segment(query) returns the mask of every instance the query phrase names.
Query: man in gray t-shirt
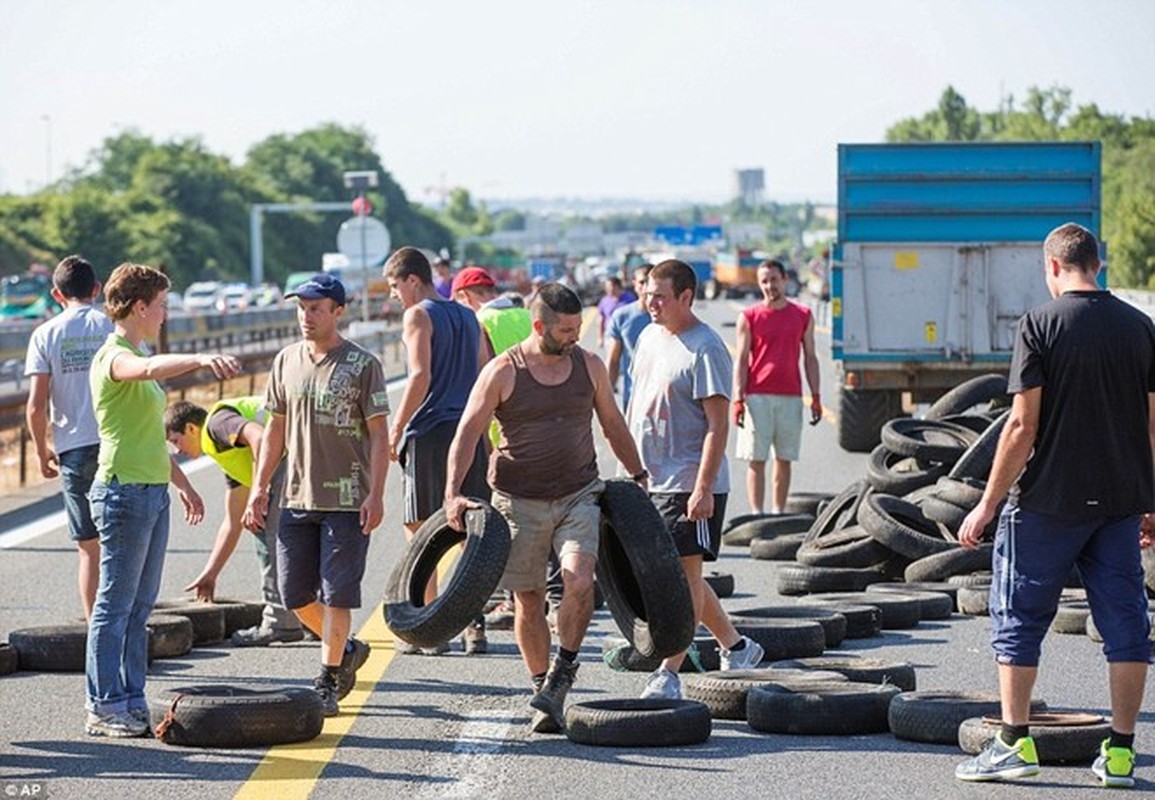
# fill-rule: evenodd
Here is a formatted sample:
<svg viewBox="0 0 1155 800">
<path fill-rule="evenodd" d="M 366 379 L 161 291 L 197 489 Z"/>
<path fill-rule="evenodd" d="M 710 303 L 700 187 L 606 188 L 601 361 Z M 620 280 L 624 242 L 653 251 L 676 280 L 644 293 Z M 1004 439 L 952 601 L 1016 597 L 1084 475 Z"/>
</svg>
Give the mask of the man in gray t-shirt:
<svg viewBox="0 0 1155 800">
<path fill-rule="evenodd" d="M 70 538 L 77 544 L 79 558 L 78 585 L 86 619 L 90 618 L 98 586 L 100 551 L 98 533 L 91 517 L 87 495 L 97 468 L 100 439 L 89 386 L 89 370 L 94 355 L 114 329 L 111 320 L 92 306 L 102 287 L 91 264 L 77 255 L 65 257 L 54 270 L 52 295 L 65 308 L 60 314 L 32 331 L 23 372 L 31 380 L 25 415 L 42 476 L 49 479 L 60 476 Z"/>
<path fill-rule="evenodd" d="M 633 390 L 627 414 L 628 423 L 650 477 L 650 496 L 667 524 L 682 562 L 694 601 L 695 623 L 704 623 L 721 646 L 722 670 L 751 668 L 760 663 L 764 649 L 738 633 L 702 574 L 703 561 L 717 559 L 729 483 L 725 450 L 729 428 L 728 415 L 732 361 L 722 338 L 693 314 L 692 307 L 696 285 L 693 270 L 683 262 L 671 259 L 657 264 L 648 277 L 645 301 L 654 321 L 640 336 L 633 366 Z M 677 673 L 686 653 L 667 658 L 649 678 L 641 697 L 681 698 L 681 688 Z"/>
</svg>

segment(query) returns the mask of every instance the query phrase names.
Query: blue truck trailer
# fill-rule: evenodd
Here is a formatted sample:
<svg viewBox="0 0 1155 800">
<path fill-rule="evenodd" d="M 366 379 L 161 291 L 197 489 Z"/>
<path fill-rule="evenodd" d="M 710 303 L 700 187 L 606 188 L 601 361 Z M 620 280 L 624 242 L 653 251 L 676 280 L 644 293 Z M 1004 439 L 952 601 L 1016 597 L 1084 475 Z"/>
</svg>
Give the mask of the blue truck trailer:
<svg viewBox="0 0 1155 800">
<path fill-rule="evenodd" d="M 1054 227 L 1073 220 L 1100 236 L 1100 146 L 1098 142 L 839 144 L 838 240 L 831 254 L 831 306 L 833 355 L 838 364 L 840 406 L 838 433 L 842 448 L 863 453 L 877 445 L 882 424 L 903 412 L 905 398 L 914 403 L 927 402 L 975 375 L 1007 370 L 1017 322 L 1024 312 L 1047 299 L 1040 243 Z"/>
</svg>

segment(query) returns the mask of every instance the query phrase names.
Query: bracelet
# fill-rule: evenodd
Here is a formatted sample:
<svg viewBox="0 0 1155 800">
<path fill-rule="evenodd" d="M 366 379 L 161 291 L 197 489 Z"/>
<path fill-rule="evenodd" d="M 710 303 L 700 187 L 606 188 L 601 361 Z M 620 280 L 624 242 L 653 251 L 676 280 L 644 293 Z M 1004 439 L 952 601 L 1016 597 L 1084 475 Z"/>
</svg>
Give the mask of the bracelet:
<svg viewBox="0 0 1155 800">
<path fill-rule="evenodd" d="M 636 483 L 640 483 L 649 479 L 651 474 L 644 467 L 642 471 L 634 475 L 630 476 L 631 481 Z"/>
</svg>

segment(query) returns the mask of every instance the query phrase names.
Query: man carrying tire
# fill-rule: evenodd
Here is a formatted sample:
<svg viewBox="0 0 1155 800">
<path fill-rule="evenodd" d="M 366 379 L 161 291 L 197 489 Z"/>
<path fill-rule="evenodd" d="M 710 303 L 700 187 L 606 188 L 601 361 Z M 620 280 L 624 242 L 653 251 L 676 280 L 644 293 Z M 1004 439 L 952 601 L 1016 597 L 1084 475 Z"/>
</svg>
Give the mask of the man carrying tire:
<svg viewBox="0 0 1155 800">
<path fill-rule="evenodd" d="M 274 357 L 265 396 L 265 407 L 270 413 L 243 521 L 249 530 L 264 529 L 269 511 L 269 487 L 282 456 L 286 459 L 285 490 L 279 514 L 277 545 L 278 585 L 285 604 L 311 630 L 320 632 L 322 672 L 313 682 L 327 717 L 339 714 L 338 701 L 354 686 L 356 672 L 369 657 L 369 644 L 351 637 L 352 609 L 361 607 L 361 585 L 371 533 L 384 517 L 384 486 L 389 462 L 387 432 L 389 406 L 382 367 L 375 356 L 339 334 L 338 324 L 344 312 L 346 297 L 343 285 L 329 273 L 319 273 L 286 296 L 298 298 L 297 317 L 304 341 L 287 346 Z"/>
<path fill-rule="evenodd" d="M 773 450 L 770 512 L 777 514 L 783 511 L 788 497 L 793 462 L 799 459 L 803 423 L 799 359 L 801 355 L 810 396 L 809 418 L 812 425 L 823 417 L 819 391 L 819 366 L 814 343 L 814 322 L 810 309 L 786 297 L 786 268 L 778 260 L 766 260 L 758 267 L 757 277 L 764 299 L 738 315 L 736 326 L 737 352 L 734 361 L 732 415 L 737 428 L 736 458 L 748 461 L 746 482 L 751 513 L 761 514 L 764 508 L 767 458 Z"/>
<path fill-rule="evenodd" d="M 591 424 L 595 413 L 610 447 L 625 469 L 642 482 L 645 477 L 637 450 L 615 402 L 605 366 L 597 356 L 577 346 L 582 326 L 582 304 L 576 293 L 559 283 L 544 284 L 531 304 L 532 332 L 530 338 L 506 350 L 484 367 L 473 389 L 449 451 L 444 505 L 451 527 L 464 531 L 464 512 L 472 504 L 460 491 L 475 449 L 493 417 L 500 423 L 501 438 L 489 461 L 489 481 L 493 489 L 493 506 L 507 520 L 513 541 L 501 585 L 515 593 L 515 638 L 536 691 L 529 703 L 536 711 L 531 726 L 535 732 L 557 732 L 564 728 L 564 701 L 578 670 L 577 656 L 594 608 L 593 580 L 598 550 L 601 514 L 598 499 L 602 491 Z M 556 656 L 549 660 L 551 637 L 546 617 L 546 571 L 551 551 L 556 550 L 561 561 L 564 592 L 557 619 L 559 644 Z"/>
<path fill-rule="evenodd" d="M 980 755 L 958 766 L 955 777 L 969 781 L 1007 780 L 1039 774 L 1039 761 L 1029 729 L 1029 704 L 1038 669 L 1040 644 L 1052 620 L 1067 576 L 1077 566 L 1096 622 L 1102 632 L 1109 669 L 1112 727 L 1091 770 L 1105 787 L 1133 786 L 1134 734 L 1152 650 L 1140 548 L 1150 545 L 1155 523 L 1155 496 L 1151 438 L 1155 429 L 1151 392 L 1155 391 L 1155 325 L 1147 316 L 1102 290 L 1095 280 L 1101 266 L 1094 234 L 1070 222 L 1050 232 L 1044 244 L 1045 280 L 1053 300 L 1026 313 L 1018 325 L 1008 383 L 1013 400 L 982 498 L 960 527 L 959 540 L 964 547 L 977 547 L 1000 502 L 1011 493 L 999 519 L 992 566 L 994 574 L 990 595 L 991 637 L 999 674 L 1002 723 L 1000 732 Z"/>
<path fill-rule="evenodd" d="M 690 585 L 696 623 L 703 622 L 721 646 L 722 669 L 744 669 L 758 666 L 764 653 L 762 646 L 737 632 L 714 592 L 703 578 L 703 562 L 717 560 L 729 483 L 725 451 L 728 432 L 729 387 L 733 364 L 721 336 L 695 316 L 692 307 L 697 282 L 691 266 L 673 259 L 659 263 L 649 274 L 645 298 L 654 323 L 645 329 L 639 339 L 633 368 L 634 388 L 628 412 L 629 428 L 640 449 L 650 482 L 651 497 L 668 526 Z M 686 652 L 667 658 L 649 678 L 641 697 L 681 698 L 681 685 L 677 674 Z"/>
<path fill-rule="evenodd" d="M 440 507 L 445 488 L 444 466 L 449 446 L 480 368 L 489 358 L 489 343 L 481 333 L 480 323 L 470 309 L 442 297 L 434 287 L 431 267 L 425 255 L 413 246 L 398 249 L 383 267 L 392 295 L 403 304 L 402 334 L 407 354 L 408 379 L 389 433 L 390 457 L 402 466 L 405 498 L 404 521 L 408 540 Z M 485 443 L 478 441 L 463 490 L 471 496 L 487 497 Z M 465 654 L 485 654 L 488 647 L 482 615 L 462 632 Z M 449 651 L 448 643 L 423 650 L 401 643 L 400 653 L 436 655 Z M 436 581 L 431 579 L 426 591 L 426 603 L 436 598 Z"/>
</svg>

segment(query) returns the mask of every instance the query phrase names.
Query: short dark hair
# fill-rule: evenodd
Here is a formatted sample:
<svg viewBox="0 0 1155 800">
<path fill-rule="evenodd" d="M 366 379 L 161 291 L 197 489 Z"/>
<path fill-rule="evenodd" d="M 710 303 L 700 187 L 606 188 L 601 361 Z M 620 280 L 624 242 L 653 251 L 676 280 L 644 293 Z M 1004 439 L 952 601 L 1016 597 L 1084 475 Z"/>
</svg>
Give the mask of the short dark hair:
<svg viewBox="0 0 1155 800">
<path fill-rule="evenodd" d="M 534 319 L 539 319 L 548 324 L 552 324 L 560 314 L 582 314 L 582 302 L 573 290 L 557 282 L 552 282 L 541 285 L 531 304 L 531 314 Z"/>
<path fill-rule="evenodd" d="M 166 433 L 183 433 L 189 423 L 202 428 L 207 417 L 207 411 L 200 406 L 185 400 L 181 400 L 173 403 L 167 407 L 164 413 L 164 425 Z"/>
<path fill-rule="evenodd" d="M 53 285 L 65 298 L 77 300 L 87 300 L 92 296 L 96 283 L 95 271 L 92 265 L 80 255 L 69 255 L 60 261 L 53 272 Z"/>
<path fill-rule="evenodd" d="M 620 277 L 616 275 L 611 276 L 607 276 L 605 280 L 616 288 L 620 289 L 624 286 Z"/>
<path fill-rule="evenodd" d="M 1098 252 L 1098 242 L 1094 234 L 1084 227 L 1073 222 L 1061 225 L 1050 232 L 1044 243 L 1044 252 L 1046 256 L 1057 259 L 1064 267 L 1075 267 L 1083 272 L 1092 274 L 1098 270 L 1100 263 Z"/>
<path fill-rule="evenodd" d="M 639 279 L 639 272 L 641 280 L 647 280 L 654 267 L 652 263 L 647 262 L 634 267 L 632 275 L 635 281 Z"/>
<path fill-rule="evenodd" d="M 161 291 L 167 291 L 172 284 L 164 273 L 152 267 L 129 262 L 125 262 L 114 269 L 104 289 L 105 299 L 104 309 L 109 318 L 116 322 L 125 319 L 132 313 L 133 304 L 138 300 L 147 304 L 152 302 Z"/>
<path fill-rule="evenodd" d="M 670 280 L 675 295 L 680 296 L 685 290 L 690 290 L 692 294 L 696 291 L 697 281 L 694 271 L 687 263 L 676 259 L 667 259 L 656 265 L 647 277 L 654 280 Z"/>
<path fill-rule="evenodd" d="M 760 264 L 758 268 L 761 269 L 777 269 L 784 280 L 787 276 L 786 268 L 781 261 L 774 259 L 767 259 Z"/>
<path fill-rule="evenodd" d="M 406 246 L 395 251 L 385 264 L 384 271 L 385 276 L 391 279 L 402 280 L 411 275 L 416 275 L 423 284 L 432 285 L 432 269 L 428 259 L 423 252 L 414 247 Z"/>
</svg>

